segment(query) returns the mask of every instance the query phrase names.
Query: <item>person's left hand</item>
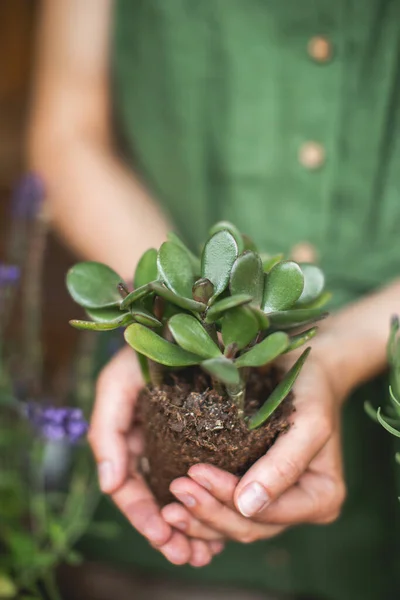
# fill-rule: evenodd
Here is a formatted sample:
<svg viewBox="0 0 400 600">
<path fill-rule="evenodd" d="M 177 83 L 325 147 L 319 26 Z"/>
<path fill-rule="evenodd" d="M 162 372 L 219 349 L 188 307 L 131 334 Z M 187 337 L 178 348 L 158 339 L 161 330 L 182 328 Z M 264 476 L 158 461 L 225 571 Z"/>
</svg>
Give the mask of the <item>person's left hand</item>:
<svg viewBox="0 0 400 600">
<path fill-rule="evenodd" d="M 337 389 L 336 382 L 324 363 L 314 358 L 314 348 L 295 385 L 295 403 L 296 411 L 293 415 L 293 423 L 288 433 L 281 435 L 267 454 L 258 460 L 240 480 L 236 476 L 206 464 L 195 465 L 188 471 L 188 477 L 177 478 L 169 487 L 180 503 L 172 503 L 162 509 L 162 515 L 168 523 L 194 537 L 208 540 L 225 538 L 247 543 L 275 536 L 288 527 L 302 523 L 330 523 L 338 517 L 345 497 L 345 488 L 342 470 L 340 430 L 340 410 L 345 394 Z M 293 352 L 290 357 L 285 358 L 286 368 L 293 363 Z"/>
</svg>

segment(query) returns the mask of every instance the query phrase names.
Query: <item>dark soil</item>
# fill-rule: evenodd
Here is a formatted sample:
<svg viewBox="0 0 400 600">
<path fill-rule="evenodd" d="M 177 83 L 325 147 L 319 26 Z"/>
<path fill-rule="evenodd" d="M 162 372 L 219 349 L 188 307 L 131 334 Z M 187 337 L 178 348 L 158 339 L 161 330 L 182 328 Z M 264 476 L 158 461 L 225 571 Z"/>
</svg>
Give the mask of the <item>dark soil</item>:
<svg viewBox="0 0 400 600">
<path fill-rule="evenodd" d="M 194 368 L 171 375 L 164 385 L 159 387 L 143 389 L 139 401 L 139 412 L 143 421 L 145 440 L 145 448 L 144 473 L 152 490 L 162 506 L 175 500 L 169 490 L 169 485 L 175 478 L 186 475 L 190 466 L 199 463 L 209 463 L 239 476 L 243 475 L 253 463 L 271 447 L 279 434 L 287 430 L 290 424 L 290 417 L 294 409 L 292 395 L 287 398 L 264 425 L 254 431 L 249 431 L 244 421 L 238 417 L 236 406 L 226 397 L 221 396 L 213 390 L 208 376 L 198 369 Z M 254 413 L 266 400 L 281 378 L 281 372 L 272 367 L 266 373 L 254 372 L 250 375 L 247 386 L 245 412 L 248 416 Z"/>
</svg>

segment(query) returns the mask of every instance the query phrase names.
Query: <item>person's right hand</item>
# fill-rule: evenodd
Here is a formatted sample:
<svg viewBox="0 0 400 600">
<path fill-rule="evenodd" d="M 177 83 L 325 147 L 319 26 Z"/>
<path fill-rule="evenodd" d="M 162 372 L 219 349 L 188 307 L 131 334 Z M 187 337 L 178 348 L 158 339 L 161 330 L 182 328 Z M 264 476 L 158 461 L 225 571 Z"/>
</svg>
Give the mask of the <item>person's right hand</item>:
<svg viewBox="0 0 400 600">
<path fill-rule="evenodd" d="M 138 395 L 143 385 L 140 369 L 132 348 L 126 347 L 120 351 L 106 366 L 100 374 L 97 385 L 96 399 L 89 432 L 89 439 L 98 467 L 100 486 L 103 492 L 110 494 L 114 502 L 134 527 L 173 564 L 179 565 L 188 563 L 196 567 L 204 566 L 210 562 L 213 556 L 222 550 L 223 542 L 212 536 L 210 541 L 191 538 L 169 525 L 162 516 L 159 506 L 138 469 L 138 461 L 143 449 L 143 442 L 140 425 L 135 416 L 135 408 Z M 207 537 L 207 532 L 202 527 L 202 537 Z"/>
</svg>

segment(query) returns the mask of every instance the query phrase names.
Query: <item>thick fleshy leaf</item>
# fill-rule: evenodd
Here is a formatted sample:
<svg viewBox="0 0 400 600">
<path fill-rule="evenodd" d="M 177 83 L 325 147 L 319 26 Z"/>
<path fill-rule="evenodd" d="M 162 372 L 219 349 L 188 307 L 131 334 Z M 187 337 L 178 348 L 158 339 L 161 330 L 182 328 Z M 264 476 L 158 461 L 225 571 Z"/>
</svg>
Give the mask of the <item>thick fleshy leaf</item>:
<svg viewBox="0 0 400 600">
<path fill-rule="evenodd" d="M 222 355 L 220 349 L 207 332 L 202 324 L 194 317 L 190 315 L 181 313 L 174 316 L 168 321 L 168 326 L 175 340 L 179 346 L 188 351 L 196 354 L 205 358 L 214 358 Z"/>
<path fill-rule="evenodd" d="M 288 335 L 282 332 L 275 332 L 270 335 L 261 342 L 252 347 L 250 350 L 238 357 L 235 361 L 235 363 L 238 368 L 247 367 L 256 367 L 265 365 L 274 360 L 283 353 L 284 353 L 287 348 L 289 343 L 289 339 Z"/>
<path fill-rule="evenodd" d="M 211 323 L 217 320 L 227 311 L 241 305 L 247 304 L 252 301 L 252 296 L 245 294 L 241 294 L 237 295 L 228 297 L 216 302 L 215 304 L 208 309 L 206 317 L 206 322 Z"/>
<path fill-rule="evenodd" d="M 159 282 L 154 282 L 150 284 L 151 288 L 155 293 L 163 298 L 169 302 L 184 309 L 195 312 L 204 312 L 206 309 L 206 305 L 189 298 L 184 297 L 176 294 Z"/>
<path fill-rule="evenodd" d="M 296 304 L 300 306 L 307 305 L 311 302 L 314 302 L 322 294 L 325 284 L 325 276 L 321 269 L 316 265 L 308 263 L 301 263 L 300 267 L 303 273 L 304 279 L 304 287 L 300 297 Z"/>
<path fill-rule="evenodd" d="M 286 374 L 282 380 L 272 392 L 268 399 L 258 411 L 249 419 L 248 424 L 250 430 L 254 429 L 262 425 L 278 407 L 289 394 L 310 352 L 311 348 L 307 348 L 293 366 Z"/>
<path fill-rule="evenodd" d="M 98 323 L 112 323 L 118 325 L 124 324 L 130 321 L 129 320 L 133 321 L 133 319 L 129 319 L 131 313 L 127 312 L 122 312 L 119 308 L 115 307 L 109 307 L 111 308 L 86 309 L 87 315 L 94 321 Z"/>
<path fill-rule="evenodd" d="M 322 309 L 295 309 L 297 310 L 280 311 L 272 313 L 268 315 L 270 320 L 271 326 L 277 329 L 281 329 L 286 330 L 291 329 L 321 320 L 327 317 L 328 313 Z"/>
<path fill-rule="evenodd" d="M 225 347 L 236 343 L 238 350 L 241 350 L 247 346 L 256 336 L 259 330 L 257 319 L 249 307 L 238 307 L 226 312 L 222 319 L 222 325 L 221 330 L 223 340 Z"/>
<path fill-rule="evenodd" d="M 135 271 L 134 280 L 134 289 L 137 289 L 153 281 L 157 280 L 158 272 L 157 261 L 157 257 L 158 253 L 156 249 L 150 248 L 142 255 L 138 263 Z"/>
<path fill-rule="evenodd" d="M 265 284 L 262 305 L 262 309 L 267 313 L 286 310 L 293 306 L 299 298 L 302 292 L 304 285 L 304 276 L 298 264 L 292 261 L 282 261 L 273 267 L 269 273 L 265 275 Z"/>
<path fill-rule="evenodd" d="M 264 273 L 269 273 L 270 270 L 277 264 L 284 260 L 284 255 L 285 254 L 281 253 L 280 254 L 272 255 L 268 255 L 262 254 L 261 257 L 262 260 Z"/>
<path fill-rule="evenodd" d="M 205 278 L 201 278 L 194 283 L 192 289 L 192 296 L 194 300 L 207 304 L 210 299 L 214 293 L 214 286 L 209 280 Z"/>
<path fill-rule="evenodd" d="M 122 280 L 118 274 L 106 265 L 101 263 L 88 261 L 79 263 L 74 266 L 67 272 L 66 283 L 69 292 L 72 297 L 77 303 L 86 308 L 100 308 L 114 306 L 118 306 L 122 300 L 118 290 L 118 285 Z"/>
<path fill-rule="evenodd" d="M 258 253 L 258 249 L 257 246 L 252 239 L 252 238 L 245 234 L 242 234 L 242 236 L 244 247 L 244 251 L 246 250 L 250 250 L 254 252 Z"/>
<path fill-rule="evenodd" d="M 230 222 L 226 221 L 220 221 L 213 225 L 209 232 L 209 237 L 210 237 L 219 232 L 225 230 L 229 231 L 235 239 L 238 249 L 239 254 L 243 252 L 245 248 L 244 247 L 244 242 L 242 234 L 236 226 Z"/>
<path fill-rule="evenodd" d="M 168 288 L 175 293 L 181 296 L 188 298 L 192 298 L 192 288 L 194 280 L 194 275 L 190 258 L 187 252 L 180 246 L 172 242 L 167 241 L 162 244 L 158 253 L 157 261 L 159 276 Z"/>
<path fill-rule="evenodd" d="M 185 250 L 189 257 L 192 265 L 192 269 L 195 276 L 199 276 L 201 272 L 200 258 L 193 253 L 186 245 L 177 234 L 173 232 L 168 232 L 167 237 L 168 241 L 172 242 L 179 246 L 184 250 Z"/>
<path fill-rule="evenodd" d="M 148 327 L 161 327 L 162 323 L 149 311 L 143 306 L 136 304 L 130 308 L 131 314 L 135 321 L 144 325 Z"/>
<path fill-rule="evenodd" d="M 119 323 L 111 322 L 105 322 L 99 323 L 91 321 L 75 320 L 70 320 L 69 322 L 74 328 L 82 330 L 103 331 L 108 331 L 113 330 L 126 325 L 132 323 L 132 319 L 131 315 L 125 316 L 124 320 Z"/>
<path fill-rule="evenodd" d="M 233 265 L 230 277 L 229 287 L 232 295 L 243 294 L 247 294 L 253 297 L 252 303 L 259 307 L 263 298 L 264 284 L 264 276 L 261 259 L 258 254 L 251 251 L 246 251 L 238 257 Z"/>
<path fill-rule="evenodd" d="M 289 345 L 286 351 L 287 352 L 297 349 L 306 343 L 315 336 L 318 330 L 318 327 L 313 327 L 299 334 L 290 337 Z"/>
<path fill-rule="evenodd" d="M 306 308 L 310 309 L 313 308 L 313 309 L 325 307 L 324 306 L 331 300 L 332 296 L 332 292 L 328 291 L 323 291 L 316 299 L 308 303 L 301 304 L 301 308 L 305 309 Z"/>
<path fill-rule="evenodd" d="M 229 282 L 230 273 L 238 254 L 238 247 L 235 239 L 229 231 L 225 230 L 221 230 L 212 236 L 207 242 L 203 250 L 201 263 L 202 273 L 202 277 L 209 279 L 213 283 L 215 291 L 213 298 L 214 299 L 225 290 Z"/>
<path fill-rule="evenodd" d="M 221 356 L 221 357 L 209 359 L 201 363 L 201 367 L 214 378 L 226 385 L 231 386 L 238 386 L 240 383 L 240 375 L 238 370 L 233 362 L 225 357 Z"/>
<path fill-rule="evenodd" d="M 127 309 L 134 303 L 139 301 L 153 293 L 152 285 L 148 283 L 136 289 L 127 295 L 122 301 L 120 305 L 121 310 Z"/>
<path fill-rule="evenodd" d="M 173 367 L 181 367 L 199 364 L 202 359 L 201 357 L 186 351 L 175 344 L 169 342 L 148 328 L 138 323 L 134 323 L 126 329 L 124 335 L 127 342 L 133 349 L 154 361 L 163 365 Z"/>
<path fill-rule="evenodd" d="M 270 324 L 270 321 L 267 315 L 260 309 L 251 304 L 249 308 L 257 319 L 259 331 L 263 331 L 269 328 Z"/>
</svg>

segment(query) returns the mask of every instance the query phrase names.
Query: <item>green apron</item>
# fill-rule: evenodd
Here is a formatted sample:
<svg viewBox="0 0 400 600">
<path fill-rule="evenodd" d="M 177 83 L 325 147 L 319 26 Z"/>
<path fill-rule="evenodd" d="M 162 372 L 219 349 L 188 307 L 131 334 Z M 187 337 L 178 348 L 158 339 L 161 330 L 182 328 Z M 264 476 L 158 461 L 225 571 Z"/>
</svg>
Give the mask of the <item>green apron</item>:
<svg viewBox="0 0 400 600">
<path fill-rule="evenodd" d="M 190 245 L 196 248 L 215 219 L 230 219 L 267 251 L 285 251 L 305 239 L 316 247 L 338 307 L 399 274 L 400 242 L 400 0 L 120 0 L 116 3 L 111 71 L 116 122 L 135 172 L 141 177 Z M 173 567 L 117 515 L 113 516 L 122 523 L 121 536 L 114 542 L 96 546 L 96 557 L 175 577 L 316 595 L 333 600 L 388 600 L 399 596 L 400 586 L 395 572 L 400 570 L 395 544 L 400 508 L 397 504 L 392 439 L 364 415 L 362 403 L 367 398 L 380 402 L 387 394 L 380 380 L 355 393 L 343 411 L 343 438 L 348 496 L 341 518 L 330 526 L 299 526 L 270 541 L 245 546 L 233 543 L 206 568 Z"/>
</svg>

